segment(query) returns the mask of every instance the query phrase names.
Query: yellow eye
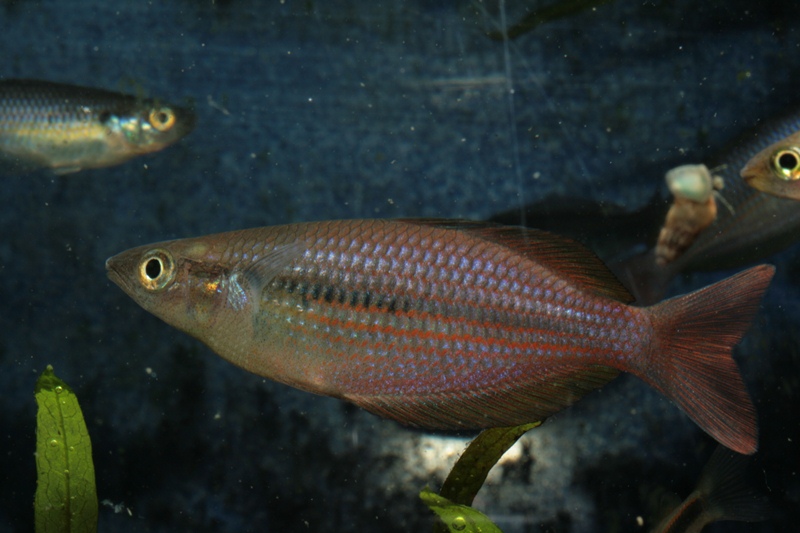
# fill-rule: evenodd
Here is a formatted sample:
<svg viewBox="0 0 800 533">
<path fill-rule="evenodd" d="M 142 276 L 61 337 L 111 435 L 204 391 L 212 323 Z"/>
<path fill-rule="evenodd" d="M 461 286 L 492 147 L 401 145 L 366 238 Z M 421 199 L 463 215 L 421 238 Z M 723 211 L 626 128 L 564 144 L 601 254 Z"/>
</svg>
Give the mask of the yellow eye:
<svg viewBox="0 0 800 533">
<path fill-rule="evenodd" d="M 788 181 L 792 181 L 800 179 L 800 150 L 793 148 L 789 148 L 780 150 L 774 154 L 772 160 L 773 166 L 780 178 Z"/>
<path fill-rule="evenodd" d="M 147 290 L 154 291 L 158 291 L 164 288 L 174 280 L 175 276 L 175 265 L 172 257 L 170 253 L 161 249 L 155 249 L 148 252 L 142 259 L 139 265 L 139 279 L 141 283 Z"/>
<path fill-rule="evenodd" d="M 153 128 L 161 132 L 166 131 L 172 128 L 176 121 L 176 116 L 173 110 L 168 107 L 163 107 L 151 110 L 148 119 Z"/>
</svg>

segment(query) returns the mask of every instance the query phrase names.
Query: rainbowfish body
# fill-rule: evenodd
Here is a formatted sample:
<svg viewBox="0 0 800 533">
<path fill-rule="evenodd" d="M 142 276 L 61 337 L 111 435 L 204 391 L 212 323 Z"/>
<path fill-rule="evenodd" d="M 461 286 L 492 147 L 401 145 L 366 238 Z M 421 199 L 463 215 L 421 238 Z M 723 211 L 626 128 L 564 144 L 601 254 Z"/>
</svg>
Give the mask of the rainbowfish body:
<svg viewBox="0 0 800 533">
<path fill-rule="evenodd" d="M 630 296 L 595 256 L 578 244 L 541 231 L 447 220 L 345 220 L 265 227 L 136 247 L 107 260 L 107 275 L 147 311 L 201 340 L 225 359 L 249 371 L 307 391 L 348 400 L 372 412 L 408 425 L 434 429 L 469 429 L 510 426 L 544 419 L 616 377 L 620 371 L 632 372 L 678 404 L 698 424 L 721 443 L 743 453 L 753 453 L 758 445 L 755 412 L 731 354 L 732 346 L 743 336 L 775 269 L 762 265 L 689 295 L 646 308 L 629 306 Z"/>
<path fill-rule="evenodd" d="M 699 533 L 708 524 L 719 521 L 759 522 L 767 519 L 768 504 L 765 498 L 758 495 L 747 486 L 743 477 L 749 458 L 735 453 L 720 446 L 715 451 L 702 471 L 697 487 L 688 497 L 653 529 L 651 533 Z"/>
<path fill-rule="evenodd" d="M 124 162 L 136 156 L 158 151 L 182 138 L 193 129 L 195 120 L 192 112 L 186 109 L 132 96 L 97 89 L 33 80 L 1 80 L 0 85 L 0 158 L 12 168 L 49 168 L 60 175 L 85 169 L 112 166 Z"/>
<path fill-rule="evenodd" d="M 750 159 L 741 171 L 741 176 L 747 184 L 759 191 L 779 197 L 800 200 L 800 130 L 765 148 Z"/>
</svg>

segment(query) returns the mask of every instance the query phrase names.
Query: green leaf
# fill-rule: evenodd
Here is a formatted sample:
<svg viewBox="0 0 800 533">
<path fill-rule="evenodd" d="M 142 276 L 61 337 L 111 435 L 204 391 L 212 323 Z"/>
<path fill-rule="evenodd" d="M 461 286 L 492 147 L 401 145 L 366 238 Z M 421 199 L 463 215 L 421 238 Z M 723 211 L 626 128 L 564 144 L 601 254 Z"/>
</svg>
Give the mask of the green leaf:
<svg viewBox="0 0 800 533">
<path fill-rule="evenodd" d="M 472 441 L 456 463 L 444 483 L 440 492 L 443 497 L 462 505 L 471 505 L 475 496 L 484 483 L 491 469 L 508 449 L 526 432 L 542 423 L 541 421 L 512 427 L 486 429 L 482 432 Z"/>
<path fill-rule="evenodd" d="M 439 516 L 450 533 L 503 533 L 500 529 L 484 514 L 468 506 L 455 504 L 446 498 L 427 490 L 420 491 L 421 500 L 435 513 Z"/>
<path fill-rule="evenodd" d="M 36 459 L 38 479 L 34 505 L 36 533 L 72 533 L 97 532 L 98 505 L 90 440 L 80 407 L 73 391 L 62 381 L 54 375 L 52 366 L 48 366 L 36 383 L 35 396 L 38 405 Z"/>
</svg>

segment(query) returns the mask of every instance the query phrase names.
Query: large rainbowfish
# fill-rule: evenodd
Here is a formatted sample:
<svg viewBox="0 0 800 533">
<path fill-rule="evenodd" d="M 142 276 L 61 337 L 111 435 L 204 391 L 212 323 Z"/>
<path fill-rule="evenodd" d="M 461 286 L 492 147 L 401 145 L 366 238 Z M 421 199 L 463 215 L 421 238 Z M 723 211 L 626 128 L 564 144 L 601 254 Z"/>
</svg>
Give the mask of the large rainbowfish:
<svg viewBox="0 0 800 533">
<path fill-rule="evenodd" d="M 703 429 L 727 447 L 747 455 L 757 450 L 757 416 L 730 351 L 746 331 L 775 270 L 769 265 L 758 266 L 702 290 L 646 308 L 631 307 L 628 293 L 596 257 L 578 244 L 541 231 L 449 220 L 351 220 L 308 223 L 251 229 L 149 245 L 129 250 L 107 260 L 108 276 L 145 309 L 200 340 L 229 361 L 252 372 L 307 391 L 346 399 L 376 414 L 421 428 L 448 429 L 508 426 L 544 419 L 613 379 L 621 370 L 634 374 L 674 401 Z"/>
</svg>

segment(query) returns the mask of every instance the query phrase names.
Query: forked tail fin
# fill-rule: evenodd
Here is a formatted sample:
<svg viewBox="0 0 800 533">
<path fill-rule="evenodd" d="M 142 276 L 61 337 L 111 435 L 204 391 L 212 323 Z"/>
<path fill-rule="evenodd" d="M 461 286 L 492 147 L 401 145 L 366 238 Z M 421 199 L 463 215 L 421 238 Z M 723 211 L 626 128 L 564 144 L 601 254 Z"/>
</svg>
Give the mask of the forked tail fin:
<svg viewBox="0 0 800 533">
<path fill-rule="evenodd" d="M 747 330 L 774 273 L 774 266 L 762 264 L 705 288 L 686 295 L 668 300 L 649 308 L 657 338 L 646 370 L 640 376 L 674 402 L 705 431 L 726 447 L 743 454 L 753 454 L 757 448 L 757 424 L 755 410 L 732 355 L 732 350 Z"/>
</svg>

